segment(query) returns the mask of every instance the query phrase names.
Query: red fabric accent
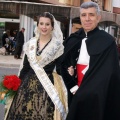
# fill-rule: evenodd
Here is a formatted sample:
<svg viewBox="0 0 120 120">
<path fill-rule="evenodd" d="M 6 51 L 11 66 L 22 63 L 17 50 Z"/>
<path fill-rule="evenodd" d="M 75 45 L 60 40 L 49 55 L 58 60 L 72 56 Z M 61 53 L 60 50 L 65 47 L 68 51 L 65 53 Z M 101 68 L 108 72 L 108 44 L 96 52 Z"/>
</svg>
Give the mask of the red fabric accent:
<svg viewBox="0 0 120 120">
<path fill-rule="evenodd" d="M 78 81 L 78 85 L 79 87 L 81 83 L 84 76 L 85 75 L 81 72 L 88 66 L 86 65 L 78 64 L 76 65 L 77 69 L 77 73 Z"/>
</svg>

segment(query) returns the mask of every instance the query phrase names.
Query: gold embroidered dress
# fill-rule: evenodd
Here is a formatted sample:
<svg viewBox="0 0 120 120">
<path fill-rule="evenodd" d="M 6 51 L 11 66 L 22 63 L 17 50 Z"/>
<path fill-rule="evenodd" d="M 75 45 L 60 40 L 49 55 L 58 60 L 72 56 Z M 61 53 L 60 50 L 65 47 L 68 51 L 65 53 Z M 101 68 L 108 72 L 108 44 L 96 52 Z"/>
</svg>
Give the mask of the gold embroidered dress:
<svg viewBox="0 0 120 120">
<path fill-rule="evenodd" d="M 16 96 L 15 96 L 8 113 L 7 120 L 54 120 L 55 116 L 54 117 L 55 111 L 55 106 L 48 94 L 40 82 L 34 70 L 31 66 L 31 62 L 35 61 L 32 59 L 37 59 L 35 60 L 39 63 L 37 64 L 42 64 L 41 67 L 43 64 L 42 62 L 40 63 L 42 55 L 45 51 L 44 50 L 48 48 L 50 46 L 51 42 L 51 40 L 43 51 L 40 56 L 37 56 L 35 50 L 37 50 L 37 46 L 33 44 L 34 45 L 28 45 L 27 43 L 27 47 L 26 54 L 28 51 L 33 51 L 32 53 L 28 52 L 30 53 L 27 55 L 25 55 L 24 60 L 23 68 L 20 73 L 20 78 L 22 79 L 22 83 Z M 57 85 L 58 84 L 57 88 L 59 89 L 60 94 L 62 94 L 60 97 L 60 99 L 64 99 L 62 101 L 65 106 L 66 103 L 64 102 L 67 102 L 67 98 L 61 98 L 67 95 L 66 91 L 64 84 L 64 83 L 61 82 L 61 79 L 59 75 L 55 72 L 54 73 L 55 66 L 59 66 L 59 59 L 55 59 L 43 67 L 43 68 L 45 72 L 52 84 L 57 83 L 54 85 Z M 32 39 L 34 40 L 31 40 L 34 44 L 35 40 L 36 39 Z M 60 84 L 55 82 L 55 81 L 59 82 L 60 79 Z M 61 83 L 61 86 L 58 86 L 60 85 Z M 61 120 L 63 119 L 61 118 L 60 118 Z M 33 43 L 28 43 L 31 44 Z M 45 65 L 45 60 L 44 63 Z M 59 74 L 59 69 L 58 72 Z M 48 62 L 47 60 L 46 62 Z M 40 72 L 39 74 L 41 74 Z M 57 78 L 56 76 L 57 74 Z M 57 70 L 57 67 L 56 68 Z M 65 89 L 62 89 L 63 88 Z"/>
</svg>

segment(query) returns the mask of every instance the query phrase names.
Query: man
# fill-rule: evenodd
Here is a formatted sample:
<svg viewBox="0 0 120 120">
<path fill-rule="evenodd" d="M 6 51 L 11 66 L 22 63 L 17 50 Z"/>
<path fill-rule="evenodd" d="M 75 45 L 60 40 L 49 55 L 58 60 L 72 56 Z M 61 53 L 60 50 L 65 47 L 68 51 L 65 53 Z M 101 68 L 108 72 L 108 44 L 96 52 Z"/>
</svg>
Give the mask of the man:
<svg viewBox="0 0 120 120">
<path fill-rule="evenodd" d="M 101 18 L 99 6 L 94 2 L 90 1 L 91 2 L 85 2 L 81 5 L 80 10 L 80 16 L 82 27 L 78 32 L 71 34 L 71 36 L 66 40 L 68 41 L 65 45 L 65 49 L 64 54 L 62 60 L 62 72 L 63 78 L 67 87 L 69 95 L 68 100 L 69 98 L 69 112 L 66 120 L 120 120 L 120 71 L 118 55 L 116 44 L 114 38 L 110 35 L 104 31 L 99 29 L 97 26 Z M 71 98 L 72 96 L 73 94 L 73 98 Z"/>
<path fill-rule="evenodd" d="M 4 34 L 3 32 L 2 41 L 2 47 L 5 47 L 6 42 L 6 38 L 9 38 L 10 34 L 10 30 L 6 30 Z"/>
<path fill-rule="evenodd" d="M 2 46 L 4 53 L 4 55 L 7 54 L 11 54 L 11 39 L 10 30 L 6 30 L 3 34 L 2 39 Z M 4 50 L 5 50 L 6 51 L 4 51 Z"/>
<path fill-rule="evenodd" d="M 24 34 L 25 28 L 22 28 L 21 31 L 18 32 L 16 39 L 16 44 L 14 56 L 15 59 L 22 59 L 20 57 L 21 55 L 24 42 Z"/>
<path fill-rule="evenodd" d="M 13 33 L 13 50 L 15 51 L 16 42 L 17 34 L 17 30 L 14 30 Z"/>
</svg>

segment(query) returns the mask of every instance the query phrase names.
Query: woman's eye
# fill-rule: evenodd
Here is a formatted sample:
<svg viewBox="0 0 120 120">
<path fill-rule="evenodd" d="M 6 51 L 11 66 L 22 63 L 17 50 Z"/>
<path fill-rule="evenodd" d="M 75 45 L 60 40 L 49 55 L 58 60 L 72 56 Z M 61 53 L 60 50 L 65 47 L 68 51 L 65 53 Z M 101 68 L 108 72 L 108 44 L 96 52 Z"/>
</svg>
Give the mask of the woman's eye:
<svg viewBox="0 0 120 120">
<path fill-rule="evenodd" d="M 48 26 L 51 24 L 48 24 L 50 23 L 46 24 Z"/>
<path fill-rule="evenodd" d="M 40 23 L 40 25 L 43 25 L 43 23 Z"/>
</svg>

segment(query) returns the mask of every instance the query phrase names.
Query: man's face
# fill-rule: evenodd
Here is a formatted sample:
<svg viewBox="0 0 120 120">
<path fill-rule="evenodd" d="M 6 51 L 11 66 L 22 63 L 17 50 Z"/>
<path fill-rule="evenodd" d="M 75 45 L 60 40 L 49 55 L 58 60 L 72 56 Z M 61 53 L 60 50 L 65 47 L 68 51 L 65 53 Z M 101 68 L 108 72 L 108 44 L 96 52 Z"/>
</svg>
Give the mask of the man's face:
<svg viewBox="0 0 120 120">
<path fill-rule="evenodd" d="M 92 30 L 97 26 L 99 21 L 100 21 L 101 16 L 97 14 L 96 9 L 93 7 L 86 9 L 82 8 L 80 12 L 80 17 L 82 26 L 86 33 L 87 32 L 88 32 Z"/>
<path fill-rule="evenodd" d="M 25 29 L 22 29 L 23 34 L 25 31 Z"/>
</svg>

